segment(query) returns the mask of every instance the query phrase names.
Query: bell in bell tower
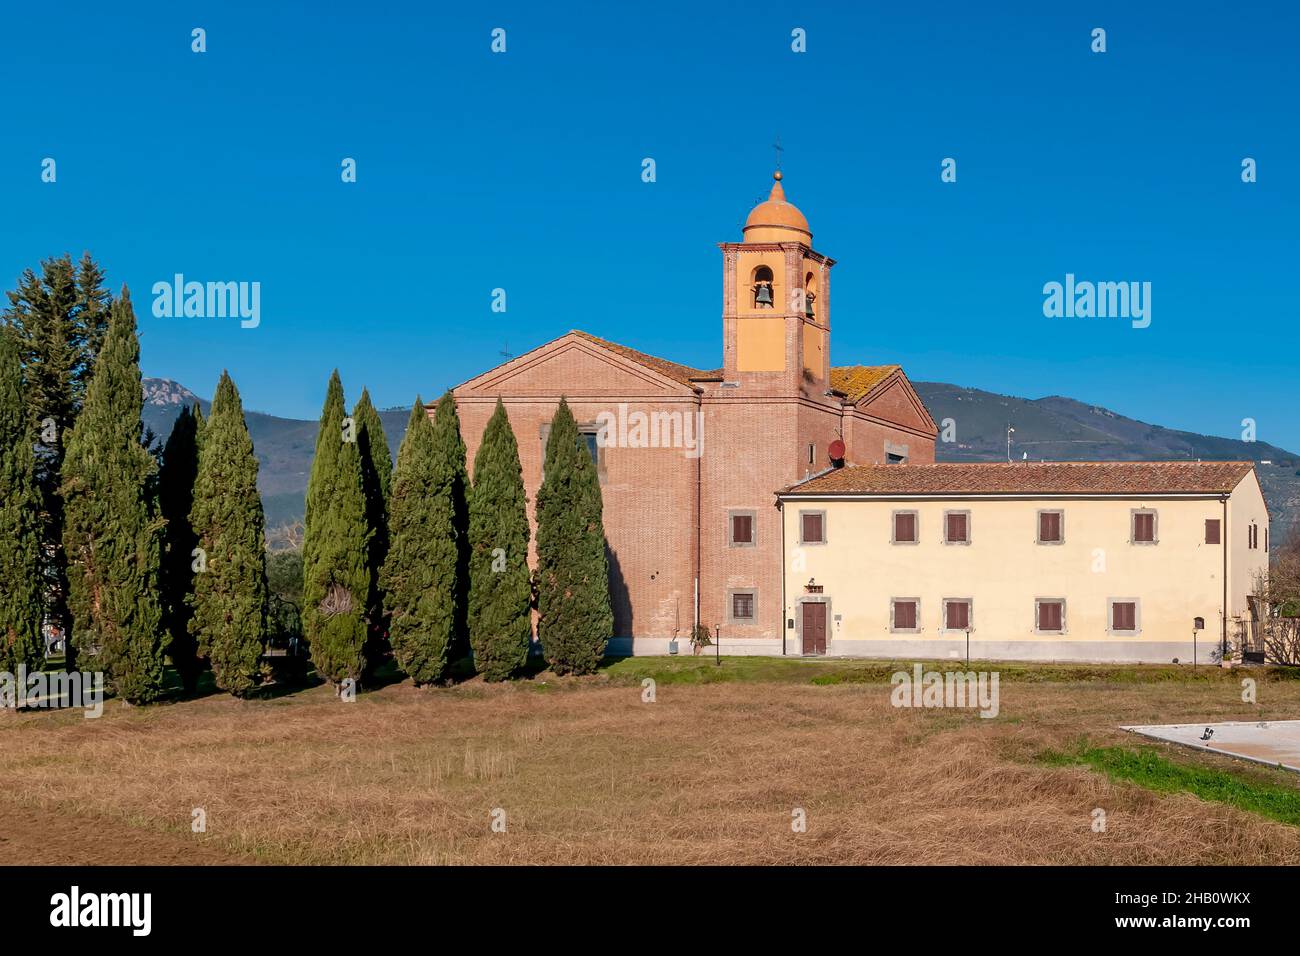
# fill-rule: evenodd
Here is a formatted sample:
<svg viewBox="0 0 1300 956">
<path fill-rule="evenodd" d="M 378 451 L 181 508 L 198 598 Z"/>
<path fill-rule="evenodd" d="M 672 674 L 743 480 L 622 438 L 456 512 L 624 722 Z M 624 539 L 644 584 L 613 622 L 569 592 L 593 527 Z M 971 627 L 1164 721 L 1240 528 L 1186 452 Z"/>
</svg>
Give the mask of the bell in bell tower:
<svg viewBox="0 0 1300 956">
<path fill-rule="evenodd" d="M 768 199 L 754 207 L 745 222 L 742 242 L 719 244 L 724 254 L 724 377 L 728 382 L 765 394 L 824 394 L 829 382 L 829 277 L 834 261 L 813 250 L 810 225 L 799 209 L 785 199 L 781 170 L 777 170 Z"/>
</svg>

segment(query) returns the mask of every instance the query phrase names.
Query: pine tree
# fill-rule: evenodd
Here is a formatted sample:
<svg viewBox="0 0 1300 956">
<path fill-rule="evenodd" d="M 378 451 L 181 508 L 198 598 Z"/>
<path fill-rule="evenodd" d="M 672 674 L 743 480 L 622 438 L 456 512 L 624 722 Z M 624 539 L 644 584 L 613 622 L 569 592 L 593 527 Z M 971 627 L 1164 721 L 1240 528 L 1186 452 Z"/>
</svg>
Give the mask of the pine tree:
<svg viewBox="0 0 1300 956">
<path fill-rule="evenodd" d="M 421 400 L 417 397 L 398 453 L 389 511 L 389 550 L 380 576 L 391 618 L 390 639 L 397 664 L 419 686 L 445 678 L 452 651 L 455 611 L 457 546 L 451 484 L 441 472 L 435 451 L 434 427 Z"/>
<path fill-rule="evenodd" d="M 166 521 L 161 569 L 162 597 L 164 627 L 169 637 L 169 654 L 187 695 L 195 692 L 201 665 L 197 650 L 197 642 L 189 631 L 189 623 L 193 614 L 194 552 L 199 543 L 190 520 L 199 465 L 199 453 L 203 420 L 201 407 L 196 404 L 181 410 L 166 443 L 159 473 L 160 509 Z"/>
<path fill-rule="evenodd" d="M 367 670 L 373 672 L 388 651 L 388 624 L 380 578 L 380 574 L 388 549 L 388 506 L 392 476 L 392 461 L 381 419 L 365 388 L 353 410 L 362 474 L 362 484 L 365 497 L 366 519 L 371 535 L 367 558 L 367 570 L 370 582 L 367 610 L 368 637 L 366 644 Z"/>
<path fill-rule="evenodd" d="M 23 272 L 16 290 L 7 293 L 10 304 L 3 317 L 19 345 L 28 422 L 36 430 L 35 471 L 40 497 L 40 544 L 42 585 L 51 619 L 67 632 L 71 623 L 68 601 L 67 558 L 64 549 L 64 509 L 60 489 L 68 435 L 85 400 L 88 384 L 107 332 L 112 297 L 103 286 L 104 273 L 87 252 L 76 266 L 67 254 L 42 261 L 39 275 L 29 268 Z M 66 664 L 70 670 L 75 666 L 75 647 L 69 642 Z"/>
<path fill-rule="evenodd" d="M 476 670 L 488 680 L 505 680 L 522 669 L 526 665 L 531 637 L 531 581 L 527 557 L 530 532 L 525 494 L 516 439 L 500 399 L 487 425 L 474 464 L 474 482 L 469 501 L 470 582 L 468 623 Z"/>
<path fill-rule="evenodd" d="M 342 386 L 336 369 L 331 378 L 321 418 L 307 495 L 303 552 L 304 570 L 303 630 L 318 675 L 336 685 L 349 678 L 359 681 L 364 668 L 365 612 L 371 586 L 366 565 L 369 540 L 355 422 L 344 418 L 344 399 Z"/>
<path fill-rule="evenodd" d="M 21 366 L 17 344 L 8 329 L 0 329 L 0 669 L 14 675 L 22 665 L 32 672 L 43 663 L 43 645 L 41 640 L 42 606 L 39 533 L 40 499 L 36 483 L 32 436 L 23 399 Z"/>
<path fill-rule="evenodd" d="M 586 674 L 596 671 L 613 627 L 608 581 L 608 560 L 602 522 L 602 500 L 596 468 L 563 396 L 552 422 L 546 450 L 543 482 L 537 496 L 537 596 L 539 616 L 538 634 L 549 666 L 558 673 Z"/>
<path fill-rule="evenodd" d="M 197 638 L 199 651 L 210 663 L 217 686 L 237 696 L 244 696 L 260 682 L 260 660 L 268 633 L 268 592 L 263 508 L 257 487 L 258 464 L 237 389 L 227 372 L 222 372 L 205 425 L 190 521 L 206 560 L 206 569 L 194 577 L 194 611 L 189 630 Z"/>
<path fill-rule="evenodd" d="M 162 519 L 156 512 L 152 491 L 154 460 L 142 443 L 142 394 L 135 317 L 126 288 L 113 304 L 108 332 L 86 395 L 84 406 L 68 439 L 61 490 L 65 506 L 64 547 L 69 559 L 69 601 L 74 623 L 71 645 L 87 653 L 92 669 L 104 669 L 117 693 L 132 704 L 156 700 L 163 684 L 164 655 L 159 586 Z"/>
</svg>

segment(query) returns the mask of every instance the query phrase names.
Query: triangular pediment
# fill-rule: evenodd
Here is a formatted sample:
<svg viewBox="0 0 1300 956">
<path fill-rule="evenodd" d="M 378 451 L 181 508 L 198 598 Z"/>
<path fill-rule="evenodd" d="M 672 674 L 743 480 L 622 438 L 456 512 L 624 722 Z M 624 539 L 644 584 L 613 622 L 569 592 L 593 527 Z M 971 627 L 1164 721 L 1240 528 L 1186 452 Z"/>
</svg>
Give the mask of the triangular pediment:
<svg viewBox="0 0 1300 956">
<path fill-rule="evenodd" d="M 928 411 L 902 370 L 898 369 L 873 388 L 856 403 L 855 409 L 863 415 L 911 429 L 933 433 L 937 432 L 936 426 Z"/>
<path fill-rule="evenodd" d="M 695 394 L 694 389 L 578 333 L 569 333 L 463 383 L 454 390 L 456 395 L 466 397 L 481 395 L 508 397 L 553 397 L 564 395 L 572 399 L 584 397 L 606 397 L 635 398 Z"/>
</svg>

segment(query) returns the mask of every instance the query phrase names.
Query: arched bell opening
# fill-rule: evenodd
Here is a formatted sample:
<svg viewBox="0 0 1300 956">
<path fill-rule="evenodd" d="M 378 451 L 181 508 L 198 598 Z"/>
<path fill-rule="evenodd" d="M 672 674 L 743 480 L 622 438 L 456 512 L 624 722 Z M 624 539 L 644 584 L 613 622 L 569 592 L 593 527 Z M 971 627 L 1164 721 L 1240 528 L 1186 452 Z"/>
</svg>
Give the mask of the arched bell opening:
<svg viewBox="0 0 1300 956">
<path fill-rule="evenodd" d="M 774 276 L 770 267 L 762 265 L 754 269 L 751 280 L 753 295 L 753 303 L 755 308 L 766 309 L 774 308 Z"/>
</svg>

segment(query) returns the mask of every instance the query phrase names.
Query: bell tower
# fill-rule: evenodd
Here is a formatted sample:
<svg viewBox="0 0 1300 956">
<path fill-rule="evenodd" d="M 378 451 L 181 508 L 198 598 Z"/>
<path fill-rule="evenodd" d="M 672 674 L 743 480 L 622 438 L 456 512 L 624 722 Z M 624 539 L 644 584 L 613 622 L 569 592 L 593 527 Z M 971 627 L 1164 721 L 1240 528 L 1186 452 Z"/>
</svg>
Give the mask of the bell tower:
<svg viewBox="0 0 1300 956">
<path fill-rule="evenodd" d="M 749 394 L 824 395 L 830 384 L 830 271 L 835 261 L 812 250 L 812 236 L 806 217 L 785 198 L 781 172 L 777 170 L 769 198 L 755 207 L 746 219 L 741 243 L 720 243 L 723 255 L 724 382 Z"/>
</svg>

